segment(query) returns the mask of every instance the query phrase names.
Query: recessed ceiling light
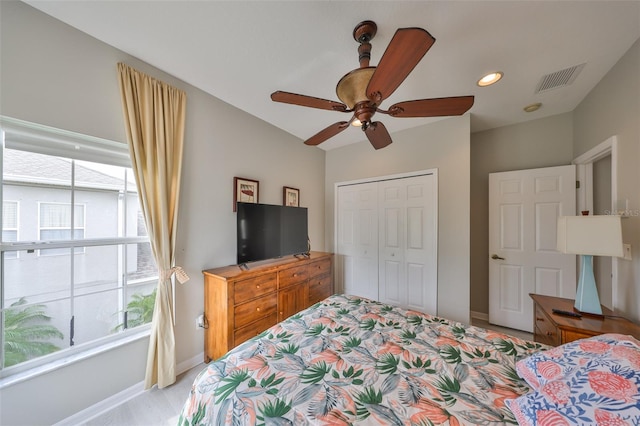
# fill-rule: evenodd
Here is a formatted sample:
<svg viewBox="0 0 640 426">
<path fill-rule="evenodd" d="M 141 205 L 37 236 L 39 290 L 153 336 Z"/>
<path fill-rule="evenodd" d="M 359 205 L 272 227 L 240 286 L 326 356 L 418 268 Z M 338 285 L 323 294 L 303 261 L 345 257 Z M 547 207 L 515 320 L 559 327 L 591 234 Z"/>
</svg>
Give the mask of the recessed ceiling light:
<svg viewBox="0 0 640 426">
<path fill-rule="evenodd" d="M 528 105 L 523 108 L 524 111 L 530 113 L 528 112 L 533 112 L 538 110 L 542 105 L 541 103 L 535 103 Z"/>
<path fill-rule="evenodd" d="M 494 72 L 492 72 L 484 76 L 479 80 L 478 79 L 477 85 L 481 87 L 485 87 L 493 84 L 497 82 L 503 77 L 503 73 L 498 71 Z"/>
</svg>

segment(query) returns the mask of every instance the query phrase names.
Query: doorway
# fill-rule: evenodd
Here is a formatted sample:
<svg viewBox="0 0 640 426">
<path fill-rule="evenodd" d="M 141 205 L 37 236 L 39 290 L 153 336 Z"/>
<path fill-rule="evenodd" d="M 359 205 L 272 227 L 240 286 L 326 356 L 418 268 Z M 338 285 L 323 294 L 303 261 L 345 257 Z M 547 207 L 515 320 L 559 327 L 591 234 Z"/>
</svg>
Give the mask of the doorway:
<svg viewBox="0 0 640 426">
<path fill-rule="evenodd" d="M 577 168 L 577 177 L 580 183 L 577 195 L 577 211 L 588 211 L 592 214 L 614 214 L 617 197 L 617 137 L 613 136 L 571 161 Z M 595 256 L 594 261 L 594 272 L 601 304 L 611 309 L 617 305 L 618 257 L 609 257 Z"/>
<path fill-rule="evenodd" d="M 612 206 L 611 187 L 611 154 L 593 162 L 593 215 L 605 215 L 610 214 Z M 612 289 L 612 257 L 606 256 L 595 256 L 593 259 L 593 266 L 596 284 L 601 304 L 613 310 Z"/>
</svg>

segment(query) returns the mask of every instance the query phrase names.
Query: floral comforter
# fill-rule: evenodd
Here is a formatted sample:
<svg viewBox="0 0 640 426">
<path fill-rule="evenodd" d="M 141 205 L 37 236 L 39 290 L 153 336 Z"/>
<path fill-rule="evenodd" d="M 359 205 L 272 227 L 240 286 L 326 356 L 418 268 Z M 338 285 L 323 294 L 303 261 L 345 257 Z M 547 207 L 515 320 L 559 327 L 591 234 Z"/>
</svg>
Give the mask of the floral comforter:
<svg viewBox="0 0 640 426">
<path fill-rule="evenodd" d="M 179 425 L 233 424 L 238 425 L 326 425 L 372 424 L 401 425 L 516 424 L 515 418 L 504 402 L 530 391 L 526 382 L 519 378 L 515 369 L 516 361 L 546 347 L 542 345 L 486 330 L 352 296 L 334 295 L 267 330 L 255 339 L 246 342 L 206 367 L 195 380 L 179 419 Z"/>
</svg>

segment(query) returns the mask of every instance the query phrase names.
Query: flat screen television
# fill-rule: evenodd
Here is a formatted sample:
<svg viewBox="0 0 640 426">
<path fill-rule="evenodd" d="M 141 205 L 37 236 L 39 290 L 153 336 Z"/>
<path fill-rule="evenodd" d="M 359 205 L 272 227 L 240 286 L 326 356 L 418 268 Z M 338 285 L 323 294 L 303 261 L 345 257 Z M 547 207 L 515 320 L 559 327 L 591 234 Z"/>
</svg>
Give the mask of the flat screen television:
<svg viewBox="0 0 640 426">
<path fill-rule="evenodd" d="M 308 219 L 307 208 L 264 204 L 237 202 L 237 262 L 240 266 L 250 262 L 281 257 L 291 255 L 300 255 L 308 253 Z"/>
</svg>

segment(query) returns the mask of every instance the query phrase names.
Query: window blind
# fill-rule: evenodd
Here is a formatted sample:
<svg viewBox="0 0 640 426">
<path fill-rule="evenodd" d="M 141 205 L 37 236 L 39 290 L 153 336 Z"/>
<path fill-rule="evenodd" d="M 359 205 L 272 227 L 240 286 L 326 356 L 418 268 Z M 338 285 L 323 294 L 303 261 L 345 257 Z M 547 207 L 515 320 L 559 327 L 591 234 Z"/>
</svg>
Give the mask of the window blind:
<svg viewBox="0 0 640 426">
<path fill-rule="evenodd" d="M 3 134 L 4 147 L 8 148 L 64 157 L 80 160 L 102 163 L 118 166 L 131 167 L 128 145 L 122 142 L 118 142 L 42 125 L 0 115 L 0 128 Z"/>
</svg>

